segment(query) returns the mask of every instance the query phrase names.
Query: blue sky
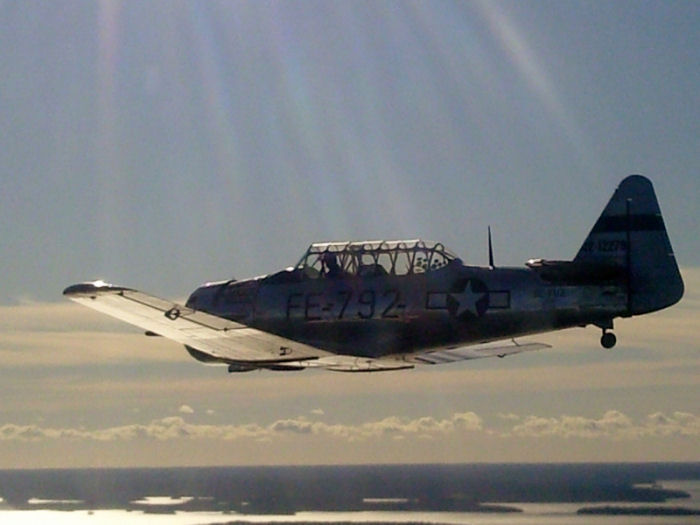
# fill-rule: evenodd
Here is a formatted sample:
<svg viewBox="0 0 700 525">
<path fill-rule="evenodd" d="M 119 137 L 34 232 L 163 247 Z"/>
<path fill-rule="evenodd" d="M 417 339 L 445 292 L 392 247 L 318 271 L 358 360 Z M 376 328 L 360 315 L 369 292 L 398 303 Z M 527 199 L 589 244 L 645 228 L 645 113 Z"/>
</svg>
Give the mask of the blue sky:
<svg viewBox="0 0 700 525">
<path fill-rule="evenodd" d="M 698 459 L 698 349 L 700 241 L 698 235 L 700 104 L 700 7 L 694 2 L 108 2 L 0 2 L 0 231 L 2 235 L 0 353 L 0 466 L 69 466 L 104 461 L 109 464 L 252 463 L 399 461 L 465 461 Z M 70 283 L 99 278 L 180 299 L 202 281 L 267 273 L 295 263 L 310 242 L 324 240 L 420 237 L 442 241 L 471 264 L 486 264 L 486 225 L 493 227 L 497 264 L 518 266 L 531 257 L 572 258 L 618 182 L 631 172 L 652 178 L 686 283 L 686 298 L 676 308 L 648 318 L 620 322 L 620 344 L 613 353 L 600 353 L 595 330 L 580 330 L 539 338 L 556 348 L 531 356 L 359 379 L 309 372 L 288 377 L 268 373 L 234 376 L 193 363 L 177 345 L 140 338 L 137 333 L 64 301 L 60 293 Z M 473 443 L 468 452 L 442 457 L 440 441 Z M 299 455 L 298 447 L 319 452 Z"/>
</svg>

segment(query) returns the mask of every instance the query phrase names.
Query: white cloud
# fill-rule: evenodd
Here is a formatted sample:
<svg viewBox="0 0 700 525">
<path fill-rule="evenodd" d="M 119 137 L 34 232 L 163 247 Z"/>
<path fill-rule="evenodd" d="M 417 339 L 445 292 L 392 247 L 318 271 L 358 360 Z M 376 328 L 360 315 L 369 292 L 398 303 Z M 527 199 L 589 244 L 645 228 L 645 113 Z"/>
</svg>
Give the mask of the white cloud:
<svg viewBox="0 0 700 525">
<path fill-rule="evenodd" d="M 315 433 L 313 426 L 315 425 L 307 421 L 302 418 L 298 419 L 288 419 L 276 421 L 267 428 L 273 432 L 286 432 L 300 434 L 306 434 Z"/>
<path fill-rule="evenodd" d="M 512 428 L 512 434 L 523 437 L 546 437 L 556 436 L 566 438 L 585 438 L 589 439 L 602 438 L 617 440 L 629 440 L 647 437 L 688 436 L 700 436 L 700 417 L 686 412 L 675 412 L 670 417 L 660 412 L 648 415 L 643 421 L 636 422 L 621 412 L 614 410 L 609 410 L 599 418 L 589 418 L 566 415 L 546 418 L 532 415 L 525 417 Z"/>
<path fill-rule="evenodd" d="M 148 425 L 137 424 L 94 430 L 59 428 L 45 428 L 34 425 L 21 425 L 7 424 L 0 428 L 0 440 L 38 441 L 44 439 L 80 439 L 102 441 L 129 441 L 141 438 L 168 440 L 182 438 L 231 440 L 248 438 L 257 439 L 270 439 L 285 435 L 314 435 L 351 441 L 387 436 L 392 437 L 409 435 L 434 436 L 457 432 L 481 430 L 481 420 L 475 413 L 467 412 L 454 414 L 451 418 L 440 420 L 430 417 L 421 417 L 416 419 L 402 418 L 394 416 L 375 421 L 365 422 L 357 425 L 330 424 L 319 422 L 311 422 L 303 417 L 278 420 L 266 426 L 254 424 L 238 425 L 208 425 L 187 423 L 182 417 L 168 417 L 151 421 Z M 179 410 L 183 413 L 189 413 L 190 407 L 183 405 Z"/>
<path fill-rule="evenodd" d="M 144 336 L 142 331 L 128 325 L 70 302 L 58 303 L 25 302 L 15 305 L 0 305 L 0 365 L 17 367 L 42 366 L 75 366 L 96 363 L 154 361 L 158 362 L 191 360 L 178 344 L 163 338 Z"/>
<path fill-rule="evenodd" d="M 510 413 L 506 419 L 514 426 L 504 431 L 496 431 L 484 425 L 482 418 L 473 412 L 459 412 L 444 420 L 431 417 L 405 418 L 391 416 L 379 420 L 363 422 L 355 425 L 312 422 L 303 417 L 277 420 L 265 426 L 256 424 L 226 425 L 192 424 L 177 416 L 154 420 L 147 424 L 135 424 L 92 430 L 81 428 L 52 428 L 35 425 L 6 424 L 0 427 L 0 441 L 84 440 L 101 441 L 131 441 L 139 439 L 152 439 L 162 441 L 189 439 L 235 440 L 244 439 L 271 441 L 294 435 L 316 436 L 351 442 L 382 439 L 403 439 L 411 437 L 423 440 L 430 440 L 470 433 L 485 433 L 504 438 L 511 436 L 526 438 L 547 437 L 622 440 L 639 439 L 649 437 L 700 436 L 700 416 L 685 412 L 674 412 L 671 416 L 658 412 L 649 415 L 637 422 L 619 411 L 609 410 L 599 418 L 565 415 L 557 417 L 543 417 L 534 415 L 520 416 Z"/>
<path fill-rule="evenodd" d="M 686 412 L 676 411 L 671 417 L 659 412 L 647 416 L 644 426 L 645 431 L 651 435 L 664 436 L 673 435 L 696 436 L 700 436 L 700 417 Z"/>
</svg>

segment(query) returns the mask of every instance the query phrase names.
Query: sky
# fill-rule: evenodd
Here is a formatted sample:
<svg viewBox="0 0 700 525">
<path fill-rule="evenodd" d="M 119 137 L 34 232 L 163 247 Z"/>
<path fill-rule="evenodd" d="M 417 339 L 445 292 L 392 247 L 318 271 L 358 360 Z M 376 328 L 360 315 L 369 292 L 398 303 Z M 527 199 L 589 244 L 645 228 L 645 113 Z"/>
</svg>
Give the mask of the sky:
<svg viewBox="0 0 700 525">
<path fill-rule="evenodd" d="M 700 4 L 693 2 L 410 2 L 36 1 L 0 2 L 0 468 L 139 466 L 548 461 L 700 461 L 700 249 L 698 199 L 700 195 Z M 179 345 L 151 337 L 65 300 L 60 293 L 69 284 L 98 278 L 179 300 L 204 281 L 261 275 L 295 264 L 311 241 L 422 238 L 441 241 L 470 264 L 487 264 L 487 226 L 492 226 L 496 265 L 520 265 L 532 257 L 572 259 L 619 181 L 634 172 L 652 179 L 686 286 L 685 298 L 674 308 L 644 317 L 616 321 L 617 346 L 611 352 L 600 349 L 598 328 L 577 329 L 535 337 L 554 348 L 522 355 L 383 374 L 337 374 L 322 372 L 232 374 L 194 362 Z"/>
</svg>

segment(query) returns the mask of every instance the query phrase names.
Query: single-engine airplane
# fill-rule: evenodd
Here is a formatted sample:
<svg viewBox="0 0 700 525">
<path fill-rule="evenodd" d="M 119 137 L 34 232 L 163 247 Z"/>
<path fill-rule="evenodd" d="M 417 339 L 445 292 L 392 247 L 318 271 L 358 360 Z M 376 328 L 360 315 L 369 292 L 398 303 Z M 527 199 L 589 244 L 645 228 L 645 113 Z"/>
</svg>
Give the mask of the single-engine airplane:
<svg viewBox="0 0 700 525">
<path fill-rule="evenodd" d="M 99 281 L 72 285 L 63 292 L 69 299 L 142 328 L 149 335 L 162 335 L 182 344 L 194 358 L 205 363 L 226 365 L 230 373 L 262 369 L 283 371 L 313 368 L 349 372 L 368 372 L 412 368 L 417 364 L 435 364 L 510 354 L 550 347 L 541 343 L 515 341 L 515 337 L 592 324 L 602 329 L 601 345 L 609 349 L 616 344 L 612 319 L 649 313 L 675 304 L 683 295 L 684 287 L 651 182 L 638 174 L 624 178 L 572 261 L 530 260 L 521 268 L 495 267 L 489 231 L 489 267 L 467 266 L 442 244 L 420 240 L 313 243 L 295 266 L 272 274 L 240 281 L 232 280 L 208 283 L 194 290 L 184 306 L 132 289 Z"/>
</svg>

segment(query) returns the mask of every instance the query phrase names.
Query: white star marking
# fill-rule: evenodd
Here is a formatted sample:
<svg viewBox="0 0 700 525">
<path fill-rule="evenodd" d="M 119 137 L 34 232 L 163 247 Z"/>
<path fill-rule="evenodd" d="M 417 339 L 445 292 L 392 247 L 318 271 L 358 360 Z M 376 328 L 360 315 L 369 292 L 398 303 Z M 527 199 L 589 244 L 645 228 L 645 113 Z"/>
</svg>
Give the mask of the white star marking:
<svg viewBox="0 0 700 525">
<path fill-rule="evenodd" d="M 466 310 L 475 315 L 478 315 L 476 303 L 483 298 L 487 294 L 484 292 L 475 292 L 473 289 L 473 281 L 468 281 L 467 285 L 463 291 L 459 293 L 454 293 L 448 294 L 458 302 L 458 308 L 455 314 L 456 317 L 461 316 Z"/>
</svg>

